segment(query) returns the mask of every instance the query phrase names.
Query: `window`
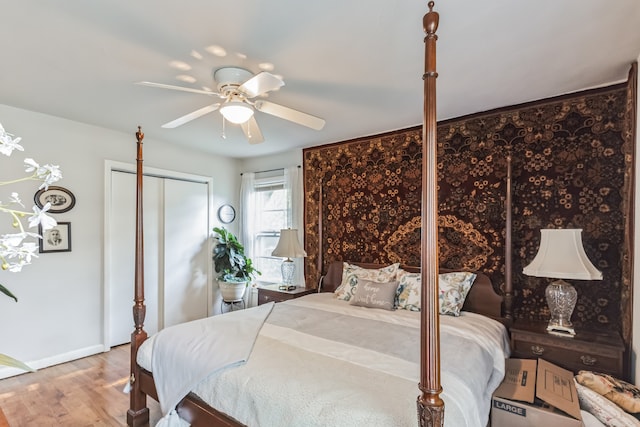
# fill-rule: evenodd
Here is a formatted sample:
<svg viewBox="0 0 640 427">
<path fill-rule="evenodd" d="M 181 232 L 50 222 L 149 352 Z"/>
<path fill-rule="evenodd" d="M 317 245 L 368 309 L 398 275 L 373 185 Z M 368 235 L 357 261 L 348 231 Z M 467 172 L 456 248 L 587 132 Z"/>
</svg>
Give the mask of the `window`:
<svg viewBox="0 0 640 427">
<path fill-rule="evenodd" d="M 254 185 L 256 214 L 254 218 L 255 223 L 251 227 L 254 231 L 253 239 L 254 245 L 254 252 L 253 259 L 257 269 L 263 274 L 259 277 L 259 281 L 272 282 L 281 282 L 281 274 L 280 267 L 283 259 L 270 256 L 279 241 L 280 230 L 287 227 L 287 219 L 288 193 L 284 186 L 284 176 L 256 179 Z"/>
<path fill-rule="evenodd" d="M 257 281 L 277 283 L 282 282 L 281 266 L 283 258 L 270 256 L 279 241 L 281 229 L 291 228 L 299 230 L 299 237 L 301 236 L 302 214 L 302 175 L 298 167 L 292 166 L 287 168 L 263 172 L 250 172 L 242 174 L 241 195 L 241 222 L 240 227 L 246 252 L 262 275 L 257 277 Z M 294 280 L 296 284 L 304 286 L 304 258 L 294 258 L 296 273 Z"/>
</svg>

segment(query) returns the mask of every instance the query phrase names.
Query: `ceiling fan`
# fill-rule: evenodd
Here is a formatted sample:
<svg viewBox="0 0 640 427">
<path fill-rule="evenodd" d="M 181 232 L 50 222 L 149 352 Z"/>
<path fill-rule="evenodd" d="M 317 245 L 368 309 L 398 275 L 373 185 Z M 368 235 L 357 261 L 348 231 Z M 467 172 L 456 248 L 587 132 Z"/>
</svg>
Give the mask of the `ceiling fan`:
<svg viewBox="0 0 640 427">
<path fill-rule="evenodd" d="M 213 71 L 213 78 L 217 86 L 217 91 L 184 87 L 144 81 L 136 83 L 140 85 L 220 97 L 222 101 L 201 108 L 162 125 L 163 128 L 175 128 L 218 109 L 226 120 L 236 124 L 240 124 L 245 135 L 251 144 L 255 144 L 265 141 L 254 115 L 255 110 L 281 118 L 319 131 L 324 127 L 325 121 L 315 116 L 261 99 L 253 100 L 285 85 L 282 79 L 265 71 L 255 74 L 245 69 L 237 67 L 222 67 Z"/>
</svg>

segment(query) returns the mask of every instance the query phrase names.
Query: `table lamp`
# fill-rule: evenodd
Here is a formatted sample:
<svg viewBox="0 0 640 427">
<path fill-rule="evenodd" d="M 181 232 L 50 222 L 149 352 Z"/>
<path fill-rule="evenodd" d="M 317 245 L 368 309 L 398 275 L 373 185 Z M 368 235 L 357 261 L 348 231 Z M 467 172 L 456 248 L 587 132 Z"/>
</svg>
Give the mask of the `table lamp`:
<svg viewBox="0 0 640 427">
<path fill-rule="evenodd" d="M 541 239 L 538 251 L 532 262 L 523 269 L 523 273 L 530 276 L 558 279 L 550 283 L 544 291 L 551 315 L 547 331 L 554 334 L 572 337 L 576 334 L 570 319 L 577 300 L 577 292 L 573 286 L 561 279 L 592 280 L 602 280 L 602 274 L 589 260 L 584 250 L 581 235 L 582 229 L 541 229 Z"/>
<path fill-rule="evenodd" d="M 276 247 L 272 252 L 271 256 L 282 257 L 286 258 L 281 265 L 282 281 L 283 282 L 278 289 L 289 290 L 296 287 L 293 283 L 293 279 L 295 275 L 295 264 L 291 258 L 306 257 L 306 253 L 300 244 L 297 235 L 298 229 L 282 229 L 280 233 L 280 237 Z"/>
</svg>

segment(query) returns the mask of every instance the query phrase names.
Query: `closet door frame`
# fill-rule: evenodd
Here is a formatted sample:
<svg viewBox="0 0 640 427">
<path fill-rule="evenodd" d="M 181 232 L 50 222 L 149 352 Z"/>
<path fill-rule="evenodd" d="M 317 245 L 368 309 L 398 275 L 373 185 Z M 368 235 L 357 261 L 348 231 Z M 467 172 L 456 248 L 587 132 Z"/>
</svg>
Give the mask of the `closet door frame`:
<svg viewBox="0 0 640 427">
<path fill-rule="evenodd" d="M 111 201 L 112 186 L 111 181 L 111 174 L 115 172 L 136 173 L 136 164 L 107 160 L 105 160 L 104 175 L 104 219 L 103 230 L 104 236 L 102 289 L 103 287 L 103 351 L 109 351 L 110 327 L 110 290 L 111 279 L 109 270 L 111 265 L 110 250 L 112 243 L 110 239 L 111 215 L 112 210 Z M 212 223 L 213 201 L 213 178 L 204 176 L 151 167 L 143 167 L 143 174 L 163 178 L 199 182 L 207 185 L 207 205 L 208 211 L 207 220 L 208 224 L 207 229 L 211 231 Z M 213 315 L 213 293 L 212 289 L 213 267 L 212 262 L 207 262 L 207 316 Z M 211 253 L 211 239 L 207 239 L 207 253 Z M 129 214 L 134 217 L 135 212 Z M 130 304 L 133 308 L 133 299 Z M 133 326 L 133 314 L 131 320 Z"/>
</svg>

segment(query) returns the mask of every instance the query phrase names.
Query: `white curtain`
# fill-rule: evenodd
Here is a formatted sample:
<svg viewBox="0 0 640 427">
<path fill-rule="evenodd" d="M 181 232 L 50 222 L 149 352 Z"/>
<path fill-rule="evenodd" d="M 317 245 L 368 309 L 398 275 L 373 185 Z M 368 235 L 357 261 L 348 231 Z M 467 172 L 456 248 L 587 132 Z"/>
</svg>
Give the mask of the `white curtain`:
<svg viewBox="0 0 640 427">
<path fill-rule="evenodd" d="M 257 205 L 256 178 L 256 173 L 248 172 L 242 174 L 240 201 L 240 238 L 245 247 L 246 254 L 253 259 L 256 255 L 255 238 L 257 231 L 256 226 L 259 222 L 256 216 L 261 212 Z M 296 166 L 283 168 L 284 188 L 289 196 L 287 200 L 285 228 L 291 228 L 298 229 L 298 240 L 304 247 L 303 212 L 303 185 L 301 169 Z M 304 284 L 304 258 L 294 259 L 296 271 L 293 283 Z"/>
<path fill-rule="evenodd" d="M 296 166 L 292 166 L 284 169 L 284 186 L 289 196 L 287 210 L 287 226 L 298 230 L 298 240 L 304 248 L 304 238 L 303 203 L 304 196 L 302 175 L 300 167 Z M 304 283 L 304 258 L 294 259 L 296 270 L 296 274 L 294 278 L 294 283 Z"/>
<path fill-rule="evenodd" d="M 246 172 L 242 174 L 240 193 L 240 211 L 241 213 L 239 226 L 240 230 L 240 239 L 245 248 L 245 252 L 249 258 L 253 258 L 255 254 L 254 241 L 255 230 L 254 228 L 257 223 L 255 217 L 257 213 L 256 204 L 255 181 L 255 173 L 251 172 Z"/>
</svg>

